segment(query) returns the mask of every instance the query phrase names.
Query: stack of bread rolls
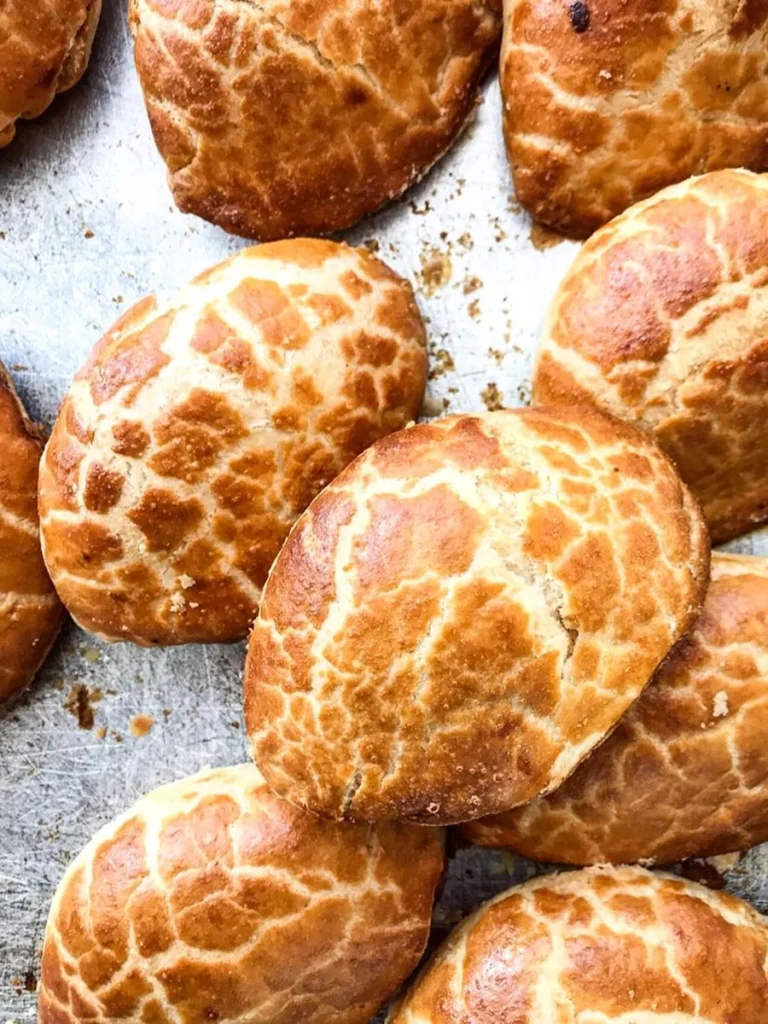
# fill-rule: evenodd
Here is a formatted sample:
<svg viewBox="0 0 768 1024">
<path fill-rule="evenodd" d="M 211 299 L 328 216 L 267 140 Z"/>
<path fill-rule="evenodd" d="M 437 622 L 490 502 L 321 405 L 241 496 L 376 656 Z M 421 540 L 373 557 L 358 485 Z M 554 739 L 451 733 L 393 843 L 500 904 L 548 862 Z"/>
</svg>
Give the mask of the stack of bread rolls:
<svg viewBox="0 0 768 1024">
<path fill-rule="evenodd" d="M 391 1024 L 706 1024 L 764 1024 L 768 1002 L 768 922 L 740 901 L 647 867 L 742 850 L 768 839 L 768 559 L 709 551 L 768 520 L 768 184 L 754 172 L 768 162 L 768 10 L 736 1 L 626 4 L 623 0 L 431 0 L 425 2 L 130 0 L 136 60 L 153 129 L 178 204 L 235 232 L 271 240 L 205 272 L 169 300 L 144 299 L 106 333 L 70 388 L 41 461 L 36 519 L 35 476 L 42 443 L 4 375 L 0 379 L 0 427 L 11 453 L 0 505 L 0 703 L 27 685 L 54 639 L 66 607 L 77 623 L 106 640 L 153 646 L 247 640 L 243 701 L 253 764 L 214 770 L 157 789 L 96 835 L 65 874 L 51 908 L 42 956 L 41 1024 L 203 1024 L 364 1024 L 394 997 L 423 956 L 445 865 L 445 826 L 458 826 L 464 840 L 583 869 L 536 879 L 491 901 L 459 927 L 390 1011 Z M 399 194 L 438 161 L 467 121 L 481 76 L 497 51 L 502 26 L 501 73 L 507 145 L 520 201 L 543 221 L 588 240 L 554 297 L 534 369 L 533 407 L 417 423 L 427 381 L 427 335 L 410 285 L 367 251 L 297 235 L 344 229 Z M 60 71 L 62 89 L 86 59 L 99 4 L 73 4 L 80 23 Z M 39 100 L 0 120 L 0 143 Z"/>
</svg>

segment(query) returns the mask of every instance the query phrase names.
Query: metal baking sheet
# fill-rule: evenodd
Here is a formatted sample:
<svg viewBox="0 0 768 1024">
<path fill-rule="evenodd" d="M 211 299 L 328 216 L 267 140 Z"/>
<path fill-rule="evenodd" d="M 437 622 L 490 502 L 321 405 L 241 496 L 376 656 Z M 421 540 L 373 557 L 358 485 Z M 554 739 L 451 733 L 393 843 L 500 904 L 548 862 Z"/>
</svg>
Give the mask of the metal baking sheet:
<svg viewBox="0 0 768 1024">
<path fill-rule="evenodd" d="M 21 126 L 15 143 L 0 154 L 0 358 L 9 366 L 32 415 L 50 426 L 69 381 L 99 336 L 131 304 L 149 292 L 167 293 L 246 243 L 175 209 L 150 134 L 134 69 L 124 0 L 107 0 L 89 75 L 75 91 L 59 99 L 43 119 Z M 241 715 L 242 646 L 143 651 L 129 646 L 107 646 L 69 626 L 31 692 L 0 723 L 0 1023 L 34 1019 L 40 948 L 49 903 L 62 871 L 95 831 L 147 790 L 210 765 L 233 764 L 247 758 Z M 550 296 L 578 247 L 533 227 L 515 203 L 501 138 L 497 82 L 488 80 L 471 126 L 446 160 L 400 202 L 346 235 L 352 244 L 366 244 L 415 283 L 431 336 L 432 372 L 425 416 L 521 404 L 528 400 L 530 360 Z M 438 936 L 479 901 L 542 869 L 510 857 L 473 850 L 456 851 L 435 921 Z M 768 849 L 764 846 L 726 867 L 705 865 L 700 870 L 716 883 L 722 870 L 730 888 L 768 911 Z M 768 537 L 753 536 L 733 546 L 768 553 Z"/>
</svg>

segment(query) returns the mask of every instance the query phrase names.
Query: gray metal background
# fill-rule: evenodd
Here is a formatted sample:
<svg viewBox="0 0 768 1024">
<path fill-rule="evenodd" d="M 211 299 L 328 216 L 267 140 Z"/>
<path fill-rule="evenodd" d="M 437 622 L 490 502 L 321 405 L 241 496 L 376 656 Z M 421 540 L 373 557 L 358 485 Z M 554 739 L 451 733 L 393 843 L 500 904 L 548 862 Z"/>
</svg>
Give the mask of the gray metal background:
<svg viewBox="0 0 768 1024">
<path fill-rule="evenodd" d="M 123 0 L 107 0 L 90 72 L 75 92 L 60 98 L 42 120 L 20 126 L 18 139 L 0 155 L 0 358 L 8 365 L 33 416 L 50 425 L 70 379 L 102 332 L 131 304 L 149 292 L 168 294 L 191 276 L 246 244 L 201 221 L 176 212 L 166 185 L 164 167 L 153 146 L 134 69 Z M 49 902 L 65 866 L 96 830 L 148 789 L 211 765 L 236 763 L 247 758 L 241 719 L 242 646 L 143 651 L 129 646 L 108 647 L 70 626 L 30 693 L 0 723 L 0 1022 L 34 1019 L 39 954 Z M 414 282 L 430 329 L 433 373 L 425 415 L 526 402 L 530 360 L 549 297 L 577 249 L 534 230 L 515 204 L 501 139 L 499 88 L 489 81 L 475 118 L 459 144 L 428 178 L 396 205 L 345 236 L 355 245 L 377 240 L 379 255 Z M 455 856 L 436 918 L 438 934 L 480 900 L 535 872 L 534 866 L 499 855 L 465 850 Z M 768 910 L 767 848 L 752 852 L 726 874 L 729 888 Z M 768 538 L 751 538 L 736 547 L 768 551 Z"/>
</svg>

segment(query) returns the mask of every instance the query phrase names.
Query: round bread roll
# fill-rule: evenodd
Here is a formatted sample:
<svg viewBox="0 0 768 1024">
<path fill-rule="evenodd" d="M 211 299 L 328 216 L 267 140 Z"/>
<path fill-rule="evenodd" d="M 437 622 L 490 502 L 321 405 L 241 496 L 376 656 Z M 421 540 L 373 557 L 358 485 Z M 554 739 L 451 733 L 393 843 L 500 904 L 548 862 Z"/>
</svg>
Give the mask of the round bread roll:
<svg viewBox="0 0 768 1024">
<path fill-rule="evenodd" d="M 177 206 L 239 235 L 266 240 L 302 234 L 319 234 L 345 229 L 396 197 L 425 174 L 452 144 L 472 111 L 480 78 L 496 54 L 501 30 L 501 0 L 327 0 L 271 0 L 251 4 L 234 0 L 130 0 L 136 62 L 156 143 L 169 168 L 169 181 Z"/>
<path fill-rule="evenodd" d="M 505 136 L 518 201 L 538 219 L 564 233 L 584 237 L 634 203 L 692 175 L 729 167 L 768 168 L 768 142 L 765 126 L 768 115 L 768 6 L 761 0 L 680 0 L 675 3 L 641 0 L 507 0 L 501 70 Z"/>
<path fill-rule="evenodd" d="M 102 5 L 100 0 L 5 0 L 0 6 L 0 149 L 13 140 L 18 118 L 34 118 L 43 113 L 58 94 L 72 88 L 80 79 L 87 68 Z"/>
<path fill-rule="evenodd" d="M 17 697 L 31 682 L 54 642 L 62 624 L 64 613 L 45 568 L 40 546 L 39 525 L 36 500 L 38 468 L 43 447 L 42 434 L 27 416 L 4 367 L 0 364 L 0 708 Z"/>
<path fill-rule="evenodd" d="M 700 502 L 714 542 L 720 543 L 768 520 L 768 283 L 768 178 L 743 171 L 722 171 L 675 186 L 631 210 L 597 233 L 584 247 L 559 288 L 551 306 L 534 376 L 533 399 L 539 404 L 586 402 L 651 430 Z"/>
<path fill-rule="evenodd" d="M 521 804 L 559 785 L 609 731 L 645 687 L 656 667 L 698 614 L 708 578 L 708 539 L 697 506 L 658 447 L 632 428 L 587 409 L 509 411 L 450 418 L 406 430 L 374 445 L 318 497 L 294 529 L 270 575 L 249 644 L 245 686 L 246 717 L 254 758 L 277 793 L 319 815 L 350 820 L 405 819 L 427 824 L 456 823 Z"/>
<path fill-rule="evenodd" d="M 66 396 L 44 458 L 39 487 L 45 558 L 61 598 L 79 624 L 109 640 L 129 640 L 145 646 L 244 639 L 255 616 L 265 577 L 293 521 L 330 479 L 377 438 L 404 426 L 419 413 L 426 379 L 426 335 L 410 286 L 366 252 L 330 242 L 301 240 L 248 249 L 203 274 L 164 305 L 150 297 L 137 305 L 101 340 Z"/>
<path fill-rule="evenodd" d="M 427 944 L 434 895 L 443 873 L 443 833 L 397 824 L 376 827 L 346 826 L 324 822 L 288 805 L 272 794 L 255 767 L 246 765 L 207 772 L 158 789 L 138 801 L 130 811 L 98 833 L 67 871 L 54 897 L 45 937 L 39 1003 L 40 1024 L 131 1022 L 262 1022 L 272 1024 L 366 1024 L 416 966 Z"/>
<path fill-rule="evenodd" d="M 557 791 L 516 810 L 464 826 L 465 837 L 481 845 L 507 847 L 534 860 L 576 864 L 643 862 L 673 863 L 693 856 L 709 856 L 743 850 L 768 839 L 768 558 L 713 554 L 711 582 L 701 615 L 693 631 L 682 640 L 660 668 L 654 680 L 612 734 Z"/>
<path fill-rule="evenodd" d="M 602 1024 L 764 1024 L 768 1002 L 768 921 L 739 899 L 678 878 L 634 868 L 601 868 L 540 877 L 493 899 L 454 931 L 389 1018 L 391 1024 Z"/>
</svg>

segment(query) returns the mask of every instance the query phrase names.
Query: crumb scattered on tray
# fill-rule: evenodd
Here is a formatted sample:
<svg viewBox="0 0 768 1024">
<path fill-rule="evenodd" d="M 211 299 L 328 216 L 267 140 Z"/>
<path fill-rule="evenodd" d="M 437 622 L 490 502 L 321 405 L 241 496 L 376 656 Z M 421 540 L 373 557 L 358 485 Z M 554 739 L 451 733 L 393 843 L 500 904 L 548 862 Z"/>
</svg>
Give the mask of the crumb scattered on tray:
<svg viewBox="0 0 768 1024">
<path fill-rule="evenodd" d="M 431 246 L 426 248 L 421 257 L 421 271 L 420 276 L 422 293 L 429 298 L 450 281 L 452 273 L 452 265 L 449 255 L 435 247 Z"/>
<path fill-rule="evenodd" d="M 147 735 L 151 732 L 155 722 L 154 718 L 147 715 L 141 714 L 134 717 L 131 723 L 130 728 L 131 734 L 136 738 L 141 738 Z"/>
<path fill-rule="evenodd" d="M 83 659 L 90 664 L 95 664 L 101 658 L 101 653 L 96 647 L 86 647 L 81 651 Z"/>
<path fill-rule="evenodd" d="M 490 411 L 497 411 L 504 408 L 503 397 L 496 382 L 489 382 L 486 388 L 482 391 L 480 396 L 486 407 Z"/>
<path fill-rule="evenodd" d="M 458 239 L 459 244 L 468 251 L 472 249 L 474 245 L 473 237 L 468 232 L 464 232 Z"/>
<path fill-rule="evenodd" d="M 79 728 L 89 730 L 93 728 L 95 718 L 93 704 L 101 700 L 103 696 L 102 692 L 97 689 L 90 690 L 85 684 L 75 683 L 71 688 L 64 706 L 78 721 Z"/>
<path fill-rule="evenodd" d="M 483 281 L 476 276 L 468 276 L 465 280 L 463 286 L 463 294 L 467 295 L 481 288 L 483 285 Z"/>
<path fill-rule="evenodd" d="M 478 299 L 474 299 L 473 301 L 469 303 L 467 309 L 469 316 L 473 319 L 478 319 L 480 315 L 480 304 Z"/>
<path fill-rule="evenodd" d="M 451 354 L 447 349 L 441 348 L 432 353 L 430 363 L 429 379 L 433 380 L 446 374 L 455 371 L 455 363 Z"/>
<path fill-rule="evenodd" d="M 377 254 L 380 250 L 380 244 L 378 240 L 374 238 L 366 240 L 362 243 L 363 247 L 373 254 Z"/>
<path fill-rule="evenodd" d="M 504 354 L 501 350 L 491 347 L 488 351 L 488 355 L 492 358 L 500 365 L 504 358 Z"/>
</svg>

